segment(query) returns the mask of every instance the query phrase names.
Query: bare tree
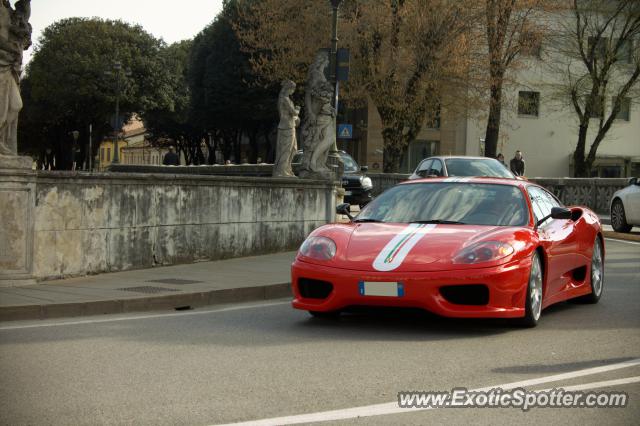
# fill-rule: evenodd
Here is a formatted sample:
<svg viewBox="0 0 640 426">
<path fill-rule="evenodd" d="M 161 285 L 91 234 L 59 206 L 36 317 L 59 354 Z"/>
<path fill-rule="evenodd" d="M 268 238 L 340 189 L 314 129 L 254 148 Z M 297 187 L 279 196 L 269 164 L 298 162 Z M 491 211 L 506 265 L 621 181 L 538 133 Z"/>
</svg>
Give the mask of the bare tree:
<svg viewBox="0 0 640 426">
<path fill-rule="evenodd" d="M 518 60 L 523 54 L 532 55 L 539 55 L 540 47 L 548 29 L 541 15 L 553 8 L 556 2 L 548 0 L 485 0 L 484 6 L 486 41 L 486 55 L 477 55 L 482 58 L 486 57 L 488 64 L 484 66 L 478 66 L 480 70 L 488 69 L 489 109 L 485 137 L 485 155 L 489 157 L 495 157 L 499 138 L 503 101 L 502 97 L 508 71 L 519 66 Z"/>
<path fill-rule="evenodd" d="M 598 149 L 619 116 L 629 114 L 631 104 L 640 100 L 640 87 L 638 83 L 640 75 L 640 2 L 636 0 L 574 0 L 559 29 L 557 42 L 551 44 L 553 51 L 553 60 L 549 62 L 550 69 L 559 77 L 559 83 L 554 86 L 554 97 L 566 105 L 570 105 L 577 116 L 579 125 L 577 145 L 573 155 L 575 176 L 590 176 Z M 595 129 L 591 120 L 598 120 Z M 592 141 L 586 154 L 588 140 Z"/>
</svg>

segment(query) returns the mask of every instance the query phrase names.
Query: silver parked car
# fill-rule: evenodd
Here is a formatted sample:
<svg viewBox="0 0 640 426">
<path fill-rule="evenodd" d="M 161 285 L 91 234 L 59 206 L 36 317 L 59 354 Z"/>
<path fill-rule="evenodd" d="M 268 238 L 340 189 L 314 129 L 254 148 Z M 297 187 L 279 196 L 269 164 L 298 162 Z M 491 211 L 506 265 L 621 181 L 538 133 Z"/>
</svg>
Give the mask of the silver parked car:
<svg viewBox="0 0 640 426">
<path fill-rule="evenodd" d="M 414 172 L 409 178 L 410 180 L 431 177 L 438 177 L 457 176 L 464 177 L 481 176 L 507 178 L 515 179 L 516 177 L 507 167 L 495 159 L 486 157 L 454 156 L 438 156 L 434 157 L 430 157 L 421 161 Z"/>
<path fill-rule="evenodd" d="M 633 226 L 640 226 L 640 181 L 635 177 L 628 180 L 630 185 L 614 193 L 612 197 L 610 206 L 611 224 L 613 228 L 616 232 L 629 232 Z"/>
</svg>

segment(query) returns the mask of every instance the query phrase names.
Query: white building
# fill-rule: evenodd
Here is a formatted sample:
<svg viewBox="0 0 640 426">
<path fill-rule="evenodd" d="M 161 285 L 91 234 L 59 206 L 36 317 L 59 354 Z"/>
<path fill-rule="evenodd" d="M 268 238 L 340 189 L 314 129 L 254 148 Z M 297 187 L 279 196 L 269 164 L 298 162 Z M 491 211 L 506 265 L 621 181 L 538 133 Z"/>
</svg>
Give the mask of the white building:
<svg viewBox="0 0 640 426">
<path fill-rule="evenodd" d="M 535 55 L 522 59 L 520 67 L 509 75 L 503 93 L 501 124 L 497 151 L 504 154 L 507 164 L 517 150 L 522 150 L 526 164 L 526 175 L 530 177 L 556 177 L 573 176 L 573 154 L 577 145 L 579 125 L 577 114 L 567 100 L 561 106 L 556 88 L 565 76 L 551 71 L 548 61 L 554 61 L 550 46 L 543 46 Z M 401 172 L 411 172 L 425 155 L 482 155 L 488 110 L 488 98 L 487 94 L 487 111 L 469 112 L 465 118 L 443 111 L 438 121 L 426 119 L 422 130 L 416 139 L 409 146 L 404 158 Z M 610 177 L 640 176 L 640 98 L 625 99 L 623 109 L 599 147 L 593 169 L 594 176 Z M 361 137 L 348 142 L 342 142 L 340 147 L 347 150 L 363 164 L 368 164 L 370 171 L 382 171 L 383 145 L 381 120 L 374 104 L 370 100 L 363 116 L 366 120 Z M 585 156 L 588 152 L 595 135 L 599 120 L 593 118 L 590 123 Z M 640 39 L 629 50 L 629 62 L 633 55 L 640 55 Z M 610 111 L 612 99 L 605 99 L 605 114 Z M 556 63 L 571 62 L 569 57 L 556 57 Z M 615 80 L 609 86 L 616 86 Z"/>
</svg>

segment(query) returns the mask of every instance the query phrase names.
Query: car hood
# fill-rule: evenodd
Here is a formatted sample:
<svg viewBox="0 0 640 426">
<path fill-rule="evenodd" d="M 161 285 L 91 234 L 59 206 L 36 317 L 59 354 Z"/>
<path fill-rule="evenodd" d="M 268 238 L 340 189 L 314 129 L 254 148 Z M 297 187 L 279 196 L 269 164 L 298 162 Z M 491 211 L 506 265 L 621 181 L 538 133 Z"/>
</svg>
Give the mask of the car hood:
<svg viewBox="0 0 640 426">
<path fill-rule="evenodd" d="M 333 239 L 337 246 L 336 256 L 329 262 L 331 266 L 347 269 L 369 271 L 420 272 L 487 267 L 506 262 L 531 243 L 531 232 L 528 228 L 514 227 L 470 225 L 423 225 L 402 223 L 355 223 L 357 224 L 327 226 L 317 230 L 313 235 L 321 235 Z M 452 259 L 464 248 L 479 241 L 499 241 L 511 243 L 516 249 L 515 254 L 498 261 L 469 265 L 453 264 Z"/>
</svg>

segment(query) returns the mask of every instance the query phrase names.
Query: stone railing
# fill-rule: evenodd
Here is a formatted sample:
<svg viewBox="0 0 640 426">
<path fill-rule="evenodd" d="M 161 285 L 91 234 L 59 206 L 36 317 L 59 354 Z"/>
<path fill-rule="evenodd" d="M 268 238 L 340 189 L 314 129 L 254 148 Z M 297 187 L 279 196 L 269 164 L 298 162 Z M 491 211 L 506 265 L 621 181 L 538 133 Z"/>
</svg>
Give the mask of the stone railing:
<svg viewBox="0 0 640 426">
<path fill-rule="evenodd" d="M 531 178 L 530 181 L 534 182 L 546 188 L 552 192 L 566 205 L 581 205 L 586 206 L 599 213 L 607 213 L 609 209 L 609 203 L 614 192 L 628 185 L 628 178 Z M 378 195 L 385 190 L 407 179 L 409 174 L 382 174 L 372 173 L 367 175 L 372 179 L 374 195 Z"/>
<path fill-rule="evenodd" d="M 566 205 L 579 205 L 586 206 L 598 213 L 608 213 L 609 209 L 609 205 L 612 195 L 618 190 L 623 188 L 628 185 L 628 178 L 531 178 L 532 181 L 546 188 L 552 192 Z"/>
<path fill-rule="evenodd" d="M 150 267 L 156 265 L 174 264 L 277 252 L 296 249 L 306 236 L 316 227 L 335 220 L 336 194 L 340 189 L 327 182 L 309 180 L 223 176 L 196 176 L 169 174 L 44 172 L 23 171 L 18 173 L 0 169 L 1 235 L 0 243 L 0 285 L 19 285 L 29 281 Z"/>
<path fill-rule="evenodd" d="M 129 173 L 177 174 L 184 175 L 210 175 L 233 176 L 270 177 L 272 177 L 273 164 L 250 164 L 228 165 L 209 165 L 187 166 L 140 165 L 112 164 L 108 168 L 108 172 Z"/>
</svg>

